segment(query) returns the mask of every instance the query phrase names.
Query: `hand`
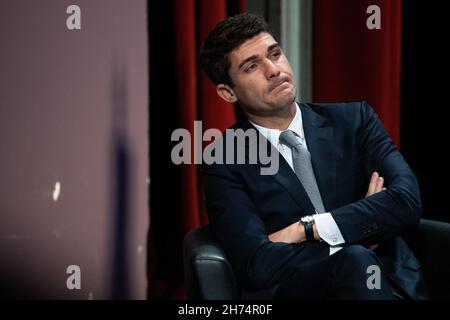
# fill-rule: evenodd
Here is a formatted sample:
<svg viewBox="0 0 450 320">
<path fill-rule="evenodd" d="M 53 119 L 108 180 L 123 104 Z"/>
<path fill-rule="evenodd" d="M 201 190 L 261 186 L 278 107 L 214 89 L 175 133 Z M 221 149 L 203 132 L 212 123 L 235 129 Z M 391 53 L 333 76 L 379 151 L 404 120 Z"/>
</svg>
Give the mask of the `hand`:
<svg viewBox="0 0 450 320">
<path fill-rule="evenodd" d="M 380 176 L 379 175 L 376 171 L 372 173 L 372 174 L 367 193 L 366 194 L 366 198 L 372 195 L 382 191 L 385 191 L 386 189 L 384 186 L 384 178 Z"/>
<path fill-rule="evenodd" d="M 280 230 L 269 235 L 269 240 L 273 242 L 295 243 L 299 243 L 305 241 L 306 239 L 304 228 L 303 224 L 299 222 L 296 222 Z"/>
<path fill-rule="evenodd" d="M 372 195 L 382 191 L 385 191 L 386 189 L 384 186 L 384 178 L 380 176 L 379 176 L 378 172 L 373 172 L 369 185 L 368 190 L 366 194 L 366 198 Z M 369 249 L 373 251 L 378 247 L 378 244 L 374 244 L 369 246 Z"/>
</svg>

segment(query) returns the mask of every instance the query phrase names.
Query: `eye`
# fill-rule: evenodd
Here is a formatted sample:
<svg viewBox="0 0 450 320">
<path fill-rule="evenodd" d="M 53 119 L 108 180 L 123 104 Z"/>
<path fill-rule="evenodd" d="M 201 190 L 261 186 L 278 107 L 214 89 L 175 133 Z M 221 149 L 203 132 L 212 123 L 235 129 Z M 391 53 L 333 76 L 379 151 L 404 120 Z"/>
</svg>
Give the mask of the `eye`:
<svg viewBox="0 0 450 320">
<path fill-rule="evenodd" d="M 281 51 L 279 50 L 277 50 L 273 52 L 270 56 L 273 58 L 277 58 L 281 55 Z"/>
<path fill-rule="evenodd" d="M 253 63 L 247 67 L 244 71 L 247 73 L 253 71 L 255 68 L 256 70 L 257 64 Z"/>
</svg>

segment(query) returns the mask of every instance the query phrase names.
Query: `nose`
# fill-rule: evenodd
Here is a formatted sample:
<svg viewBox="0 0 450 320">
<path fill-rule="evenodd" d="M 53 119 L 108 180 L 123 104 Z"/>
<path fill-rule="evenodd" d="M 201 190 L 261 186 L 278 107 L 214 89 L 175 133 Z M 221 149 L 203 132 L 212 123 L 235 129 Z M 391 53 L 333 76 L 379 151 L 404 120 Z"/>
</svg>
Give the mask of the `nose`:
<svg viewBox="0 0 450 320">
<path fill-rule="evenodd" d="M 266 68 L 266 78 L 269 80 L 280 75 L 281 72 L 277 65 L 271 60 L 270 59 L 266 59 L 266 64 L 265 62 Z"/>
</svg>

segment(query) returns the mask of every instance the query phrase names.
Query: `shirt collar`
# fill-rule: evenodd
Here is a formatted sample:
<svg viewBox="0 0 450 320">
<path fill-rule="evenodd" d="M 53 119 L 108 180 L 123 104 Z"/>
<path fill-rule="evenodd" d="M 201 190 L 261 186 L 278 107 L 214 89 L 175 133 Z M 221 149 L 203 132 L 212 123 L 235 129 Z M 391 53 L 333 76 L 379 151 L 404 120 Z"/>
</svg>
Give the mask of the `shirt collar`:
<svg viewBox="0 0 450 320">
<path fill-rule="evenodd" d="M 301 110 L 296 102 L 296 111 L 295 115 L 293 119 L 286 130 L 290 130 L 294 132 L 303 141 L 305 140 L 304 135 L 304 131 L 302 127 L 302 117 Z M 256 127 L 261 134 L 274 145 L 277 146 L 279 143 L 279 137 L 282 131 L 276 129 L 272 129 L 268 128 L 258 125 L 251 121 L 250 121 L 252 125 Z"/>
</svg>

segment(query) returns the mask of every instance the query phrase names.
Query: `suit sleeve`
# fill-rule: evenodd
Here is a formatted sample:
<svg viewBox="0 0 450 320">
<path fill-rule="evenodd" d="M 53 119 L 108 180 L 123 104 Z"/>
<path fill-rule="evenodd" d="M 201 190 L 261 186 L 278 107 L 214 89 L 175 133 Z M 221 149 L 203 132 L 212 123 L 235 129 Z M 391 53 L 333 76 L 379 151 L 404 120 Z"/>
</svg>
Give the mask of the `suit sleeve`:
<svg viewBox="0 0 450 320">
<path fill-rule="evenodd" d="M 238 275 L 250 288 L 258 289 L 272 286 L 279 281 L 284 268 L 291 260 L 296 259 L 304 244 L 273 243 L 269 239 L 264 224 L 257 214 L 255 207 L 238 173 L 233 172 L 227 165 L 211 165 L 202 167 L 206 199 L 206 205 L 211 226 L 214 233 L 218 238 L 219 242 L 223 245 L 226 253 Z"/>
<path fill-rule="evenodd" d="M 366 103 L 362 103 L 360 109 L 360 126 L 357 131 L 357 143 L 363 160 L 366 177 L 370 177 L 373 171 L 377 171 L 384 177 L 387 190 L 331 211 L 331 213 L 348 244 L 359 243 L 365 244 L 378 242 L 390 237 L 401 233 L 406 229 L 415 225 L 419 222 L 422 210 L 420 191 L 416 177 L 388 135 L 384 127 L 371 107 Z"/>
</svg>

